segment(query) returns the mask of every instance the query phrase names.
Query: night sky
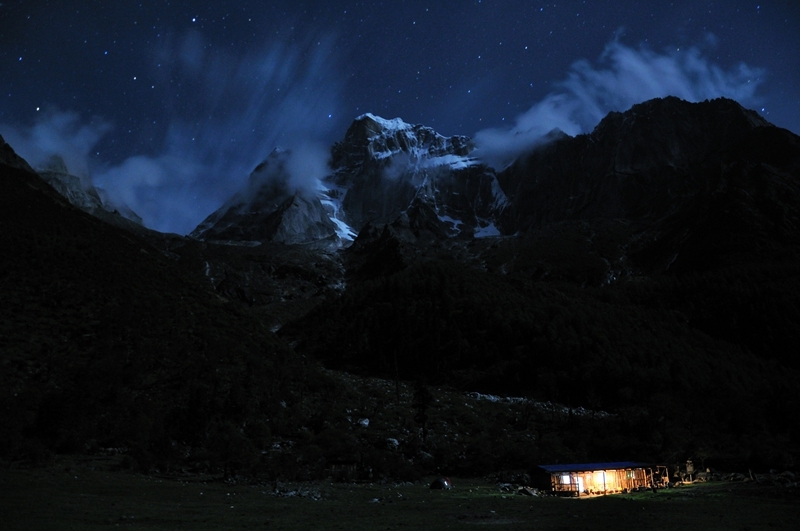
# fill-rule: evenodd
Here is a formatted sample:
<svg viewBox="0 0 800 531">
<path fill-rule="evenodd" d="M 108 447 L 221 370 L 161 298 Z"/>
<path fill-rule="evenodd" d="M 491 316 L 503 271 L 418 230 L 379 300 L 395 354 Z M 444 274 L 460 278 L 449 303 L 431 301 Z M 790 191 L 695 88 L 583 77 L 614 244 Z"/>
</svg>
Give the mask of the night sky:
<svg viewBox="0 0 800 531">
<path fill-rule="evenodd" d="M 556 126 L 571 134 L 590 131 L 608 110 L 624 110 L 641 100 L 673 94 L 693 101 L 728 95 L 776 124 L 800 134 L 800 3 L 796 0 L 651 2 L 494 0 L 302 1 L 79 1 L 12 0 L 0 2 L 0 134 L 35 167 L 54 153 L 62 154 L 71 172 L 85 176 L 139 213 L 149 227 L 186 234 L 241 186 L 254 166 L 277 146 L 323 155 L 334 141 L 341 139 L 353 118 L 366 112 L 430 126 L 444 135 L 473 135 L 486 159 L 498 161 Z"/>
</svg>

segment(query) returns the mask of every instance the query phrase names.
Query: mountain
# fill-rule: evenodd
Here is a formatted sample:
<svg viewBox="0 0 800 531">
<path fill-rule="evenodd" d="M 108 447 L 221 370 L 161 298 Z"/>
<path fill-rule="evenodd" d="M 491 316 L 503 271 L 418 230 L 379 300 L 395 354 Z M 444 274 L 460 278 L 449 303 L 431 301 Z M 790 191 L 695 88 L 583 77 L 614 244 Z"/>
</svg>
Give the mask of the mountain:
<svg viewBox="0 0 800 531">
<path fill-rule="evenodd" d="M 244 188 L 221 207 L 206 218 L 189 236 L 205 240 L 222 240 L 259 243 L 266 242 L 296 244 L 325 241 L 338 241 L 337 232 L 339 226 L 326 210 L 316 191 L 293 187 L 291 183 L 291 176 L 287 167 L 291 152 L 277 149 L 271 153 L 267 159 L 255 168 Z"/>
<path fill-rule="evenodd" d="M 343 192 L 342 207 L 346 219 L 350 225 L 359 229 L 367 223 L 374 225 L 393 222 L 403 213 L 414 213 L 408 209 L 412 204 L 425 205 L 446 228 L 448 234 L 467 238 L 484 234 L 498 234 L 493 222 L 506 204 L 505 195 L 499 186 L 493 170 L 470 156 L 474 149 L 472 141 L 464 136 L 444 137 L 428 127 L 408 124 L 399 119 L 387 120 L 371 114 L 366 114 L 357 118 L 346 132 L 344 139 L 332 147 L 332 165 L 335 171 L 330 181 Z"/>
<path fill-rule="evenodd" d="M 292 188 L 286 162 L 292 153 L 275 150 L 253 173 L 243 189 L 196 228 L 191 236 L 205 240 L 264 241 L 283 243 L 323 243 L 346 247 L 366 227 L 361 243 L 377 234 L 373 228 L 391 225 L 411 239 L 421 236 L 430 243 L 515 234 L 531 235 L 559 223 L 605 220 L 628 223 L 624 252 L 611 258 L 605 276 L 614 276 L 635 265 L 646 270 L 700 266 L 696 251 L 715 239 L 712 231 L 733 229 L 737 236 L 712 245 L 719 253 L 707 265 L 751 252 L 761 231 L 782 241 L 797 233 L 798 208 L 789 198 L 797 197 L 797 136 L 775 127 L 732 100 L 720 99 L 694 104 L 670 97 L 642 103 L 623 113 L 610 113 L 591 133 L 572 137 L 556 133 L 499 173 L 472 156 L 475 146 L 467 136 L 444 137 L 428 127 L 366 114 L 355 119 L 341 140 L 331 148 L 331 172 L 310 189 Z"/>
<path fill-rule="evenodd" d="M 290 151 L 275 150 L 252 173 L 245 187 L 198 226 L 190 236 L 204 240 L 248 241 L 298 244 L 320 242 L 349 245 L 364 225 L 390 223 L 403 216 L 415 218 L 410 222 L 430 229 L 437 234 L 467 238 L 500 234 L 495 223 L 506 204 L 506 198 L 498 183 L 494 170 L 470 157 L 475 145 L 467 138 L 460 136 L 447 138 L 422 125 L 410 125 L 399 119 L 388 120 L 367 113 L 355 119 L 343 139 L 332 147 L 331 172 L 311 189 L 294 187 L 289 168 Z"/>
<path fill-rule="evenodd" d="M 118 468 L 171 475 L 222 474 L 228 482 L 327 478 L 334 463 L 358 462 L 357 478 L 415 480 L 442 467 L 463 472 L 489 471 L 502 461 L 491 461 L 485 433 L 513 423 L 521 405 L 507 405 L 453 391 L 435 395 L 458 411 L 459 423 L 453 423 L 453 411 L 430 408 L 427 424 L 427 447 L 421 443 L 411 406 L 414 392 L 405 382 L 389 388 L 383 382 L 322 370 L 317 362 L 296 354 L 270 331 L 262 307 L 242 304 L 225 289 L 212 290 L 207 280 L 220 280 L 202 266 L 204 258 L 217 253 L 264 266 L 277 281 L 286 299 L 304 285 L 297 280 L 322 267 L 308 264 L 319 257 L 301 245 L 261 245 L 267 252 L 253 256 L 229 252 L 250 247 L 212 244 L 170 235 L 137 234 L 101 221 L 69 203 L 0 140 L 0 337 L 0 457 L 7 466 L 52 464 L 53 454 L 81 454 L 114 470 Z M 521 431 L 503 439 L 503 463 L 518 465 L 530 462 L 530 434 Z M 531 424 L 540 418 L 563 424 L 569 411 L 552 404 L 532 404 Z M 466 434 L 457 438 L 458 447 L 432 455 L 427 450 L 448 443 L 460 429 Z M 571 428 L 576 430 L 598 425 L 584 412 Z"/>
<path fill-rule="evenodd" d="M 637 104 L 624 113 L 609 113 L 590 134 L 565 137 L 533 150 L 497 177 L 510 198 L 511 208 L 506 210 L 506 224 L 526 233 L 561 221 L 621 220 L 638 225 L 640 239 L 650 240 L 641 248 L 640 258 L 650 267 L 692 270 L 736 256 L 752 255 L 765 241 L 796 244 L 800 218 L 798 173 L 800 169 L 800 139 L 788 131 L 780 129 L 730 99 L 691 103 L 670 97 Z"/>
<path fill-rule="evenodd" d="M 292 173 L 294 152 L 277 149 L 255 168 L 240 191 L 198 225 L 189 236 L 204 243 L 203 268 L 218 292 L 256 305 L 265 305 L 282 314 L 289 306 L 343 289 L 346 270 L 357 268 L 358 251 L 341 254 L 360 234 L 357 249 L 383 244 L 369 242 L 377 229 L 391 223 L 393 235 L 408 240 L 407 253 L 426 252 L 421 249 L 500 234 L 496 224 L 507 202 L 493 170 L 469 156 L 475 147 L 467 137 L 445 137 L 426 127 L 366 114 L 355 119 L 342 140 L 332 147 L 330 174 L 315 182 Z M 302 259 L 290 246 L 302 245 Z M 280 326 L 287 320 L 277 317 L 272 326 Z M 226 247 L 218 253 L 212 249 L 221 244 Z"/>
<path fill-rule="evenodd" d="M 118 207 L 112 204 L 110 199 L 104 190 L 95 188 L 87 179 L 83 179 L 70 173 L 63 160 L 60 156 L 54 154 L 43 167 L 38 169 L 37 173 L 49 184 L 72 204 L 82 210 L 109 223 L 131 230 L 143 230 L 143 219 L 125 205 Z"/>
<path fill-rule="evenodd" d="M 495 176 L 506 200 L 492 213 L 499 237 L 462 239 L 435 226 L 448 199 L 415 200 L 425 178 L 404 177 L 403 200 L 384 208 L 387 190 L 375 176 L 381 160 L 371 153 L 403 153 L 407 127 L 373 120 L 349 131 L 350 141 L 333 149 L 337 166 L 351 168 L 338 181 L 354 199 L 342 201 L 344 212 L 362 214 L 369 204 L 382 205 L 349 249 L 342 251 L 348 269 L 347 290 L 278 332 L 301 353 L 323 360 L 328 367 L 388 378 L 410 379 L 497 394 L 515 394 L 620 412 L 631 430 L 649 432 L 651 448 L 668 455 L 670 447 L 756 459 L 758 452 L 735 443 L 742 423 L 766 429 L 760 456 L 791 451 L 777 439 L 800 441 L 800 424 L 794 415 L 800 363 L 793 346 L 800 341 L 800 224 L 800 139 L 726 98 L 694 104 L 666 97 L 636 105 L 626 112 L 609 114 L 591 133 L 577 136 L 552 135 L 551 141 L 533 148 Z M 387 140 L 375 133 L 390 130 Z M 370 149 L 371 138 L 382 140 Z"/>
<path fill-rule="evenodd" d="M 800 455 L 800 361 L 793 346 L 800 342 L 800 139 L 725 98 L 696 104 L 663 97 L 608 116 L 590 133 L 573 137 L 555 133 L 499 172 L 479 161 L 468 137 L 445 137 L 426 127 L 366 114 L 357 118 L 332 150 L 329 170 L 315 181 L 297 172 L 296 153 L 275 150 L 253 171 L 245 187 L 187 237 L 121 230 L 73 207 L 4 144 L 0 147 L 0 288 L 4 298 L 0 318 L 2 457 L 112 445 L 128 448 L 137 461 L 245 470 L 274 477 L 323 478 L 330 463 L 358 460 L 362 469 L 394 477 L 435 472 L 485 473 L 535 461 L 674 460 L 703 455 L 753 468 L 790 466 Z M 465 392 L 519 397 L 516 407 L 485 413 Z M 453 402 L 432 402 L 425 412 L 419 399 L 430 386 Z"/>
<path fill-rule="evenodd" d="M 278 420 L 277 407 L 291 415 L 300 402 L 291 382 L 309 379 L 309 371 L 317 371 L 271 334 L 262 319 L 210 291 L 203 276 L 187 267 L 181 256 L 164 252 L 141 235 L 104 222 L 69 203 L 26 164 L 0 138 L 0 294 L 0 312 L 0 458 L 41 462 L 54 452 L 85 453 L 108 447 L 124 447 L 129 459 L 147 469 L 173 461 L 181 453 L 195 463 L 210 459 L 229 467 L 236 460 L 231 449 L 269 448 L 272 434 L 289 433 L 296 428 Z M 260 449 L 244 457 L 257 462 Z M 283 409 L 281 399 L 291 404 Z"/>
<path fill-rule="evenodd" d="M 22 171 L 33 175 L 35 172 L 31 166 L 22 158 L 18 155 L 16 153 L 10 145 L 6 143 L 2 136 L 0 136 L 0 164 L 6 167 Z"/>
</svg>

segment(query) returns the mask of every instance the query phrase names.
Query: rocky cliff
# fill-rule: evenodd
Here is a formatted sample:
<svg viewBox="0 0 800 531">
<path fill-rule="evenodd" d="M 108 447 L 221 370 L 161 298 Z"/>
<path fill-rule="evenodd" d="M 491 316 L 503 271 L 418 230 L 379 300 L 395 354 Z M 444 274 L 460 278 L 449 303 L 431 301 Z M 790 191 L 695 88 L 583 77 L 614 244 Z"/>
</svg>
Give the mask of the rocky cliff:
<svg viewBox="0 0 800 531">
<path fill-rule="evenodd" d="M 494 233 L 494 221 L 506 204 L 505 195 L 498 185 L 494 170 L 470 156 L 474 149 L 473 141 L 463 136 L 443 137 L 427 126 L 407 124 L 398 118 L 388 120 L 367 113 L 356 119 L 345 134 L 344 139 L 332 148 L 332 163 L 336 171 L 330 180 L 345 191 L 342 206 L 349 224 L 359 230 L 365 223 L 378 224 L 393 222 L 415 202 L 426 202 L 448 228 L 448 234 L 466 236 Z"/>
</svg>

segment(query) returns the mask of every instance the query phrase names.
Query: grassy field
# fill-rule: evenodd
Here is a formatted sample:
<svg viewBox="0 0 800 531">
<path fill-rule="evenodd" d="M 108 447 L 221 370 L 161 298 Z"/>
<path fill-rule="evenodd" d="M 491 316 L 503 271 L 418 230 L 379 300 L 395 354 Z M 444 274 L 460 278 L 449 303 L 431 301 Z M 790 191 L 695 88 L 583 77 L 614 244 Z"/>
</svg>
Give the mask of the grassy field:
<svg viewBox="0 0 800 531">
<path fill-rule="evenodd" d="M 308 484 L 277 484 L 280 493 L 301 492 L 301 496 L 274 496 L 276 485 L 231 485 L 198 477 L 177 479 L 106 470 L 99 462 L 62 460 L 45 468 L 26 469 L 10 467 L 0 471 L 0 528 L 11 530 L 87 530 L 121 528 L 133 530 L 310 529 L 375 530 L 404 529 L 465 529 L 481 526 L 519 530 L 605 529 L 710 530 L 758 530 L 797 529 L 800 513 L 800 499 L 776 488 L 740 483 L 708 483 L 659 491 L 583 499 L 532 497 L 502 493 L 494 484 L 482 479 L 453 479 L 453 491 L 434 491 L 427 488 L 427 483 L 398 485 L 318 483 Z"/>
</svg>

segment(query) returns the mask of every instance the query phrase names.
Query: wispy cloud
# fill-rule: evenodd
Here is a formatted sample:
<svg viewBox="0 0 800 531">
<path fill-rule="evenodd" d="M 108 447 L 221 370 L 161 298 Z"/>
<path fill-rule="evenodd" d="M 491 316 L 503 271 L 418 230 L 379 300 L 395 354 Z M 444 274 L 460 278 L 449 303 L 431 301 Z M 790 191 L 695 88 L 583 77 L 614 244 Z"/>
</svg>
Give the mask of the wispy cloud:
<svg viewBox="0 0 800 531">
<path fill-rule="evenodd" d="M 337 70 L 333 39 L 327 35 L 316 35 L 302 42 L 290 45 L 280 42 L 270 43 L 255 53 L 240 58 L 208 47 L 201 34 L 190 31 L 179 41 L 167 46 L 156 55 L 164 75 L 187 86 L 187 101 L 167 101 L 170 125 L 160 154 L 150 157 L 134 157 L 117 167 L 106 168 L 97 173 L 95 180 L 113 196 L 118 194 L 154 228 L 182 233 L 190 232 L 203 218 L 229 198 L 245 181 L 251 170 L 276 147 L 295 148 L 307 156 L 295 164 L 292 178 L 305 186 L 319 175 L 319 152 L 311 147 L 314 140 L 327 135 L 332 125 L 327 115 L 336 113 L 341 87 Z M 136 173 L 139 167 L 149 170 L 149 178 Z M 313 173 L 314 177 L 307 176 L 301 172 Z"/>
<path fill-rule="evenodd" d="M 293 148 L 287 163 L 287 169 L 290 177 L 289 184 L 290 189 L 308 192 L 314 192 L 320 188 L 322 180 L 330 174 L 329 166 L 330 154 L 329 148 L 318 142 L 304 142 Z"/>
<path fill-rule="evenodd" d="M 105 189 L 113 202 L 126 204 L 142 217 L 148 227 L 167 232 L 187 233 L 242 186 L 250 172 L 276 147 L 297 150 L 290 161 L 292 181 L 299 187 L 314 186 L 314 180 L 321 177 L 326 159 L 315 142 L 328 135 L 335 122 L 327 116 L 337 115 L 342 84 L 333 37 L 325 33 L 310 34 L 302 40 L 268 43 L 249 54 L 241 57 L 211 46 L 198 31 L 190 31 L 178 38 L 166 39 L 162 48 L 153 52 L 153 77 L 172 87 L 159 98 L 153 98 L 154 105 L 159 105 L 164 125 L 156 145 L 141 145 L 142 152 L 116 164 L 90 165 L 91 155 L 104 136 L 117 141 L 117 131 L 107 119 L 84 119 L 76 112 L 56 111 L 42 114 L 33 126 L 0 125 L 0 132 L 15 149 L 34 166 L 42 164 L 53 154 L 61 155 L 72 173 L 90 176 L 94 184 Z"/>
<path fill-rule="evenodd" d="M 270 154 L 263 165 L 259 165 L 256 170 L 251 173 L 246 186 L 243 187 L 227 201 L 228 206 L 238 205 L 249 200 L 265 187 L 276 195 L 275 199 L 283 200 L 283 195 L 299 193 L 314 194 L 325 188 L 321 181 L 330 174 L 329 166 L 330 152 L 323 144 L 314 142 L 299 143 L 290 150 L 277 149 Z"/>
<path fill-rule="evenodd" d="M 35 168 L 43 167 L 52 155 L 57 154 L 61 156 L 70 172 L 81 177 L 89 177 L 89 154 L 100 139 L 112 129 L 111 124 L 100 117 L 85 121 L 77 112 L 48 109 L 37 114 L 34 124 L 30 126 L 16 126 L 8 124 L 0 124 L 0 133 L 13 148 Z"/>
<path fill-rule="evenodd" d="M 478 148 L 477 155 L 498 166 L 502 166 L 524 151 L 541 142 L 547 133 L 557 128 L 570 135 L 588 132 L 610 111 L 622 111 L 637 103 L 657 97 L 676 96 L 689 101 L 699 101 L 723 96 L 734 99 L 745 105 L 756 103 L 756 92 L 764 72 L 741 62 L 737 67 L 726 70 L 715 64 L 696 47 L 678 48 L 660 53 L 645 47 L 631 48 L 615 40 L 608 44 L 598 60 L 594 63 L 584 59 L 573 63 L 565 79 L 557 84 L 558 89 L 533 105 L 529 110 L 517 117 L 513 127 L 480 130 L 474 137 Z"/>
</svg>

